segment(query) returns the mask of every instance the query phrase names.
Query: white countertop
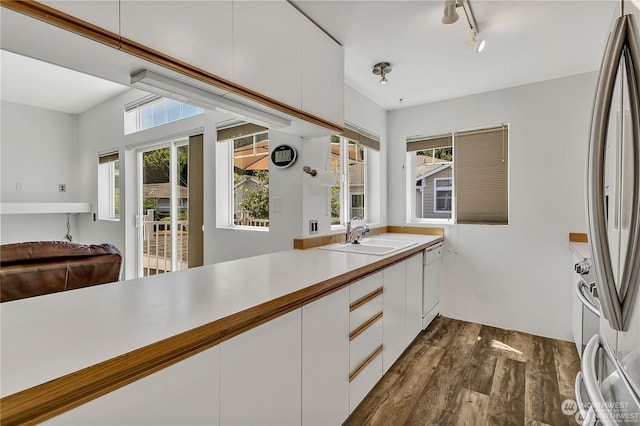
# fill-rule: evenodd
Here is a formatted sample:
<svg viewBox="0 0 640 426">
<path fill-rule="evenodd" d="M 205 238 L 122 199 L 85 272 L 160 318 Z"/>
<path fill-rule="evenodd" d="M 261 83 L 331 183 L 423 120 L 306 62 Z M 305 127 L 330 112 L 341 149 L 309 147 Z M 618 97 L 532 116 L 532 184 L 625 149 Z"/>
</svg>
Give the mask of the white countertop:
<svg viewBox="0 0 640 426">
<path fill-rule="evenodd" d="M 569 246 L 571 250 L 578 258 L 582 260 L 591 258 L 590 247 L 588 243 L 570 242 Z"/>
<path fill-rule="evenodd" d="M 398 254 L 402 251 L 383 256 L 357 254 L 314 249 L 286 251 L 205 266 L 193 269 L 9 302 L 0 304 L 1 334 L 1 396 L 3 397 L 93 365 L 220 319 Z M 395 239 L 405 239 L 426 245 L 442 237 L 436 236 L 393 233 L 385 236 Z"/>
</svg>

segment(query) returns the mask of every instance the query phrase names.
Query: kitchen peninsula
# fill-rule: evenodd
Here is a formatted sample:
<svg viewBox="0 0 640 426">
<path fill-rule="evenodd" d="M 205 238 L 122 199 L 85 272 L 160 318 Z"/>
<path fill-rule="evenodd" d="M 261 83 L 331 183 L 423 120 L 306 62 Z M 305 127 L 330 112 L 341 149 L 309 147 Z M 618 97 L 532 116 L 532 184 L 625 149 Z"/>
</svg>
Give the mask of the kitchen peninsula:
<svg viewBox="0 0 640 426">
<path fill-rule="evenodd" d="M 293 250 L 210 265 L 190 270 L 6 303 L 2 307 L 2 423 L 9 424 L 31 421 L 86 419 L 103 409 L 119 416 L 120 421 L 150 420 L 151 410 L 160 413 L 166 408 L 179 415 L 191 414 L 193 422 L 210 421 L 225 423 L 249 420 L 249 415 L 270 416 L 267 412 L 246 413 L 252 405 L 234 402 L 244 408 L 244 413 L 237 413 L 230 394 L 252 396 L 252 372 L 261 365 L 283 379 L 274 385 L 273 397 L 283 399 L 292 407 L 279 407 L 270 394 L 261 395 L 283 423 L 301 423 L 300 413 L 320 411 L 325 407 L 306 407 L 306 387 L 304 366 L 311 355 L 306 350 L 313 334 L 311 309 L 344 295 L 345 312 L 324 311 L 320 324 L 346 317 L 345 352 L 336 355 L 347 360 L 361 349 L 352 342 L 367 342 L 355 336 L 367 336 L 383 316 L 381 311 L 356 330 L 349 326 L 349 315 L 362 305 L 377 309 L 373 299 L 384 305 L 384 320 L 393 321 L 393 308 L 382 295 L 383 278 L 385 295 L 399 288 L 402 302 L 398 323 L 380 321 L 379 328 L 400 326 L 401 346 L 390 341 L 390 347 L 400 347 L 397 357 L 416 334 L 403 333 L 405 321 L 404 303 L 423 296 L 405 294 L 405 264 L 415 258 L 411 275 L 422 279 L 423 250 L 443 240 L 441 236 L 393 234 L 392 238 L 416 241 L 416 245 L 384 256 L 344 253 L 319 249 Z M 154 384 L 155 378 L 186 367 L 204 380 L 208 377 L 218 378 L 221 383 L 205 383 L 215 394 L 205 395 L 202 407 L 183 406 L 172 396 L 163 402 L 161 394 L 165 386 Z M 381 342 L 369 358 L 338 373 L 339 378 L 349 379 L 360 400 L 367 393 L 372 383 L 359 383 L 357 375 L 368 368 L 372 360 L 385 356 Z M 132 413 L 99 407 L 119 394 L 126 395 L 130 385 L 136 394 L 134 405 L 140 412 Z M 182 383 L 174 378 L 168 383 L 186 400 L 193 401 L 204 392 L 195 381 Z M 146 382 L 151 386 L 154 400 L 145 406 L 146 397 L 137 387 Z M 278 371 L 279 365 L 297 370 L 297 376 Z M 202 359 L 212 372 L 195 367 Z M 262 346 L 255 350 L 241 351 L 255 343 Z M 331 340 L 319 335 L 321 347 Z M 349 299 L 349 287 L 360 286 Z M 242 365 L 243 360 L 255 360 L 255 365 Z M 402 275 L 388 275 L 393 268 Z M 225 357 L 225 345 L 233 356 Z M 226 377 L 238 371 L 241 377 Z M 177 377 L 188 377 L 181 370 Z M 204 409 L 205 417 L 198 416 Z"/>
</svg>

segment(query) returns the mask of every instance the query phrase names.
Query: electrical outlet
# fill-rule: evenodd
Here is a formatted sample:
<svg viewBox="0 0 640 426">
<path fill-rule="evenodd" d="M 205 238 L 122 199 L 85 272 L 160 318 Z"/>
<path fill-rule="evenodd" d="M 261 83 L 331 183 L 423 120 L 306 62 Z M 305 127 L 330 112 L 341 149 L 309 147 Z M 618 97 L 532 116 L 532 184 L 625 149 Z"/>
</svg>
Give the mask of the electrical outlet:
<svg viewBox="0 0 640 426">
<path fill-rule="evenodd" d="M 21 182 L 16 182 L 16 191 L 22 191 L 23 189 L 23 183 Z"/>
<path fill-rule="evenodd" d="M 310 220 L 309 223 L 309 233 L 312 234 L 317 234 L 318 232 L 318 220 Z"/>
<path fill-rule="evenodd" d="M 66 192 L 66 184 L 59 184 L 59 192 Z"/>
</svg>

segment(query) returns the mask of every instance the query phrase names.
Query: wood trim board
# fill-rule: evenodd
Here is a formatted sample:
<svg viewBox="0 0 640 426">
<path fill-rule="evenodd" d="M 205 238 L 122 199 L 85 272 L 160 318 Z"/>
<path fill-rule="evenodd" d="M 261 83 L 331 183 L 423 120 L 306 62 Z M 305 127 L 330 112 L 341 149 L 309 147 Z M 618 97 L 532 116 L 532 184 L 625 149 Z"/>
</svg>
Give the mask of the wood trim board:
<svg viewBox="0 0 640 426">
<path fill-rule="evenodd" d="M 569 241 L 572 242 L 583 243 L 587 243 L 588 241 L 588 237 L 586 233 L 569 233 Z"/>
</svg>

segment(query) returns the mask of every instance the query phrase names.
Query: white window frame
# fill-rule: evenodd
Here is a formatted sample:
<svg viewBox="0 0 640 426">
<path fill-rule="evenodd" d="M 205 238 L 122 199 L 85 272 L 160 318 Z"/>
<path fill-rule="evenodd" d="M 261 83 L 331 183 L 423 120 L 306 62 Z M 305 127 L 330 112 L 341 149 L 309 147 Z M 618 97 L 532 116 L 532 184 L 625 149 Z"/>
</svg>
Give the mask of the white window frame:
<svg viewBox="0 0 640 426">
<path fill-rule="evenodd" d="M 363 185 L 365 191 L 350 193 L 348 189 L 349 181 L 349 146 L 350 140 L 338 135 L 340 142 L 340 167 L 339 182 L 340 192 L 339 196 L 340 204 L 340 220 L 338 224 L 331 224 L 331 231 L 341 230 L 345 228 L 346 222 L 352 220 L 351 213 L 352 208 L 351 195 L 355 195 L 360 194 L 364 196 L 364 217 L 360 220 L 365 223 L 368 223 L 370 208 L 369 185 L 369 147 L 356 143 L 356 145 L 363 149 L 363 160 L 364 168 L 363 172 L 364 180 Z M 331 193 L 329 188 L 328 198 L 330 205 L 331 199 Z M 328 149 L 331 150 L 331 142 Z"/>
<path fill-rule="evenodd" d="M 450 191 L 451 195 L 451 204 L 453 207 L 453 177 L 447 177 L 443 178 L 434 178 L 434 193 L 433 198 L 434 204 L 433 213 L 451 213 L 451 209 L 449 210 L 440 210 L 437 208 L 438 192 L 441 191 Z M 444 181 L 447 180 L 451 182 L 451 184 L 447 186 L 438 187 L 437 182 L 440 181 Z"/>
<path fill-rule="evenodd" d="M 235 209 L 236 205 L 235 192 L 236 192 L 234 180 L 234 141 L 237 139 L 230 139 L 224 142 L 228 147 L 228 161 L 229 173 L 228 177 L 229 181 L 228 198 L 228 202 L 227 204 L 229 208 L 228 215 L 229 219 L 227 227 L 233 229 L 268 232 L 270 227 L 242 225 L 235 225 Z M 268 133 L 268 131 L 262 131 L 251 135 L 247 135 L 242 137 L 253 136 L 252 149 L 253 154 L 240 156 L 237 158 L 244 158 L 256 155 L 256 144 L 262 141 L 256 141 L 256 136 Z M 269 140 L 268 150 L 271 151 L 271 144 Z"/>
<path fill-rule="evenodd" d="M 407 224 L 421 224 L 444 225 L 455 225 L 456 209 L 455 178 L 455 156 L 451 164 L 451 168 L 452 176 L 445 179 L 451 179 L 452 203 L 451 218 L 418 218 L 416 215 L 416 200 L 415 189 L 419 187 L 416 183 L 415 175 L 416 165 L 416 151 L 406 152 L 405 160 L 407 164 L 405 178 L 405 189 L 404 193 L 405 199 L 405 220 Z M 451 145 L 455 153 L 455 135 Z M 439 213 L 450 213 L 441 210 Z M 412 188 L 408 191 L 406 188 Z M 434 186 L 435 189 L 435 181 Z"/>
<path fill-rule="evenodd" d="M 120 213 L 116 213 L 115 197 L 116 189 L 115 180 L 117 176 L 119 180 L 119 167 L 117 171 L 115 164 L 120 161 L 119 158 L 116 160 L 98 164 L 98 220 L 107 221 L 120 221 Z M 122 188 L 121 182 L 119 182 L 119 189 Z M 122 204 L 122 200 L 120 200 L 120 207 Z"/>
<path fill-rule="evenodd" d="M 124 134 L 127 135 L 155 128 L 160 126 L 178 121 L 204 113 L 204 109 L 200 107 L 158 95 L 149 95 L 129 103 L 124 107 Z M 154 107 L 154 105 L 167 101 L 173 101 L 179 103 L 181 111 L 180 117 L 157 125 L 143 128 L 142 125 L 142 114 L 143 110 Z M 196 108 L 196 114 L 184 115 L 184 106 L 190 106 Z"/>
</svg>

